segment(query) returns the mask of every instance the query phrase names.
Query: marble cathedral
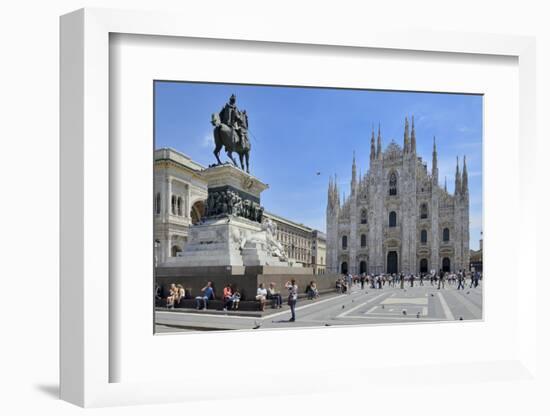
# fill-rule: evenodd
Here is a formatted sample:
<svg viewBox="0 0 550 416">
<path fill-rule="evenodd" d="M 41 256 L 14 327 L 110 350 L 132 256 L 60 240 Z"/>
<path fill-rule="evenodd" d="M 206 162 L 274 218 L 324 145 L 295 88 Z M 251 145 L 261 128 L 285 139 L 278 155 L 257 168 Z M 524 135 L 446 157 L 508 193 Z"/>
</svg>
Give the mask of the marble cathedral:
<svg viewBox="0 0 550 416">
<path fill-rule="evenodd" d="M 465 156 L 461 173 L 457 156 L 454 194 L 447 192 L 446 180 L 443 188 L 439 186 L 438 159 L 435 138 L 433 144 L 431 173 L 416 151 L 416 137 L 413 117 L 410 131 L 408 119 L 405 120 L 403 148 L 393 140 L 384 151 L 379 126 L 376 144 L 374 129 L 371 138 L 369 171 L 363 176 L 358 174 L 354 154 L 352 166 L 351 191 L 342 201 L 336 179 L 331 179 L 328 186 L 327 221 L 327 271 L 357 274 L 362 273 L 426 273 L 434 271 L 457 271 L 469 268 L 469 201 L 468 176 Z"/>
</svg>

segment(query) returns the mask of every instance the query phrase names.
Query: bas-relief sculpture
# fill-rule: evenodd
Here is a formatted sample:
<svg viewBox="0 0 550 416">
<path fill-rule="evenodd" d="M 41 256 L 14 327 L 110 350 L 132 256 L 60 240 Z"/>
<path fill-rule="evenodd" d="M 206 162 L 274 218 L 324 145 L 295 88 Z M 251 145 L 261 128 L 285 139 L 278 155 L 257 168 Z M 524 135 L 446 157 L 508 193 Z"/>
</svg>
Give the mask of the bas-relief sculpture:
<svg viewBox="0 0 550 416">
<path fill-rule="evenodd" d="M 205 219 L 213 217 L 232 215 L 242 217 L 257 222 L 261 223 L 264 209 L 260 204 L 250 199 L 244 198 L 235 192 L 229 189 L 216 191 L 209 190 L 206 206 Z"/>
</svg>

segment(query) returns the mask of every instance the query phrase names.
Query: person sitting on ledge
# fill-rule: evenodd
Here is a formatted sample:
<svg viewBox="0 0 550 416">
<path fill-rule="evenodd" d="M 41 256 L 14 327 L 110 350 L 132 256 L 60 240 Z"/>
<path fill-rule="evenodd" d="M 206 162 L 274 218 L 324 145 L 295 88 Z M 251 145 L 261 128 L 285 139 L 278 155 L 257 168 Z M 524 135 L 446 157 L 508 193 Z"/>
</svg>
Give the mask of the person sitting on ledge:
<svg viewBox="0 0 550 416">
<path fill-rule="evenodd" d="M 232 289 L 230 284 L 228 284 L 224 287 L 223 294 L 224 306 L 223 310 L 225 311 L 232 306 L 233 302 L 233 296 Z"/>
<path fill-rule="evenodd" d="M 237 310 L 239 306 L 240 298 L 241 300 L 241 295 L 237 288 L 236 290 L 235 288 L 233 295 L 231 299 L 232 301 L 232 308 L 233 310 Z"/>
<path fill-rule="evenodd" d="M 319 297 L 318 289 L 317 289 L 315 281 L 311 281 L 308 286 L 306 290 L 308 297 L 308 299 L 314 299 Z"/>
<path fill-rule="evenodd" d="M 256 301 L 257 299 L 260 303 L 260 311 L 264 311 L 267 295 L 267 291 L 264 287 L 264 283 L 260 283 L 257 292 Z"/>
<path fill-rule="evenodd" d="M 175 299 L 175 303 L 179 304 L 181 301 L 181 300 L 185 298 L 185 290 L 181 284 L 177 284 L 177 294 Z"/>
<path fill-rule="evenodd" d="M 207 304 L 209 300 L 214 300 L 215 298 L 214 292 L 211 281 L 208 281 L 206 286 L 201 289 L 202 295 L 195 298 L 196 302 L 196 309 L 201 309 L 201 300 L 204 304 L 204 305 L 203 309 L 207 309 Z"/>
<path fill-rule="evenodd" d="M 282 308 L 282 298 L 280 294 L 276 289 L 275 287 L 275 283 L 271 282 L 268 289 L 267 290 L 267 299 L 273 300 L 272 301 L 272 307 L 275 308 Z"/>
<path fill-rule="evenodd" d="M 175 284 L 173 282 L 170 286 L 169 292 L 169 296 L 167 296 L 166 301 L 166 307 L 169 308 L 174 308 L 174 304 L 177 298 L 178 290 Z"/>
</svg>

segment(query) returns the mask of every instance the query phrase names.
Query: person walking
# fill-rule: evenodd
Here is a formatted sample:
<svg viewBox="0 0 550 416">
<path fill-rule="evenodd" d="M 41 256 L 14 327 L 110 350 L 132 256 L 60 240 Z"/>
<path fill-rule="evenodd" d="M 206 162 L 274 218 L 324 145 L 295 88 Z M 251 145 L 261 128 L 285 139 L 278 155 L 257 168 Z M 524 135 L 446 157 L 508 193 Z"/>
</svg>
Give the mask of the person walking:
<svg viewBox="0 0 550 416">
<path fill-rule="evenodd" d="M 445 281 L 444 280 L 446 277 L 442 270 L 443 269 L 440 269 L 438 281 L 438 290 L 442 288 L 444 289 L 445 285 Z"/>
<path fill-rule="evenodd" d="M 365 278 L 365 273 L 363 272 L 360 277 L 361 290 L 364 290 Z"/>
<path fill-rule="evenodd" d="M 348 289 L 348 295 L 351 294 L 351 290 L 353 281 L 353 275 L 352 277 L 351 273 L 348 273 L 346 277 L 346 281 Z"/>
<path fill-rule="evenodd" d="M 462 288 L 463 291 L 464 289 L 464 282 L 465 278 L 463 273 L 461 272 L 459 272 L 458 275 L 458 285 L 457 290 L 460 290 Z"/>
<path fill-rule="evenodd" d="M 422 273 L 420 273 L 420 281 L 419 286 L 424 286 L 423 280 L 424 278 L 424 274 Z"/>
</svg>

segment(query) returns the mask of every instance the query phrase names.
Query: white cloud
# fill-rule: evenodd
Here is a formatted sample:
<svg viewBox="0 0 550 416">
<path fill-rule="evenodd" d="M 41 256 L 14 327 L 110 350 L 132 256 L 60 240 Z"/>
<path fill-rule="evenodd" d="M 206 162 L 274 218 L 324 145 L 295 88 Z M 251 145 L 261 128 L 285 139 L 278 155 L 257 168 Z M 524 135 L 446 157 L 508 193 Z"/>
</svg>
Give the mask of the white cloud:
<svg viewBox="0 0 550 416">
<path fill-rule="evenodd" d="M 204 135 L 203 136 L 200 143 L 202 147 L 206 147 L 204 148 L 210 147 L 214 147 L 214 140 L 213 133 L 209 131 L 209 132 Z"/>
</svg>

